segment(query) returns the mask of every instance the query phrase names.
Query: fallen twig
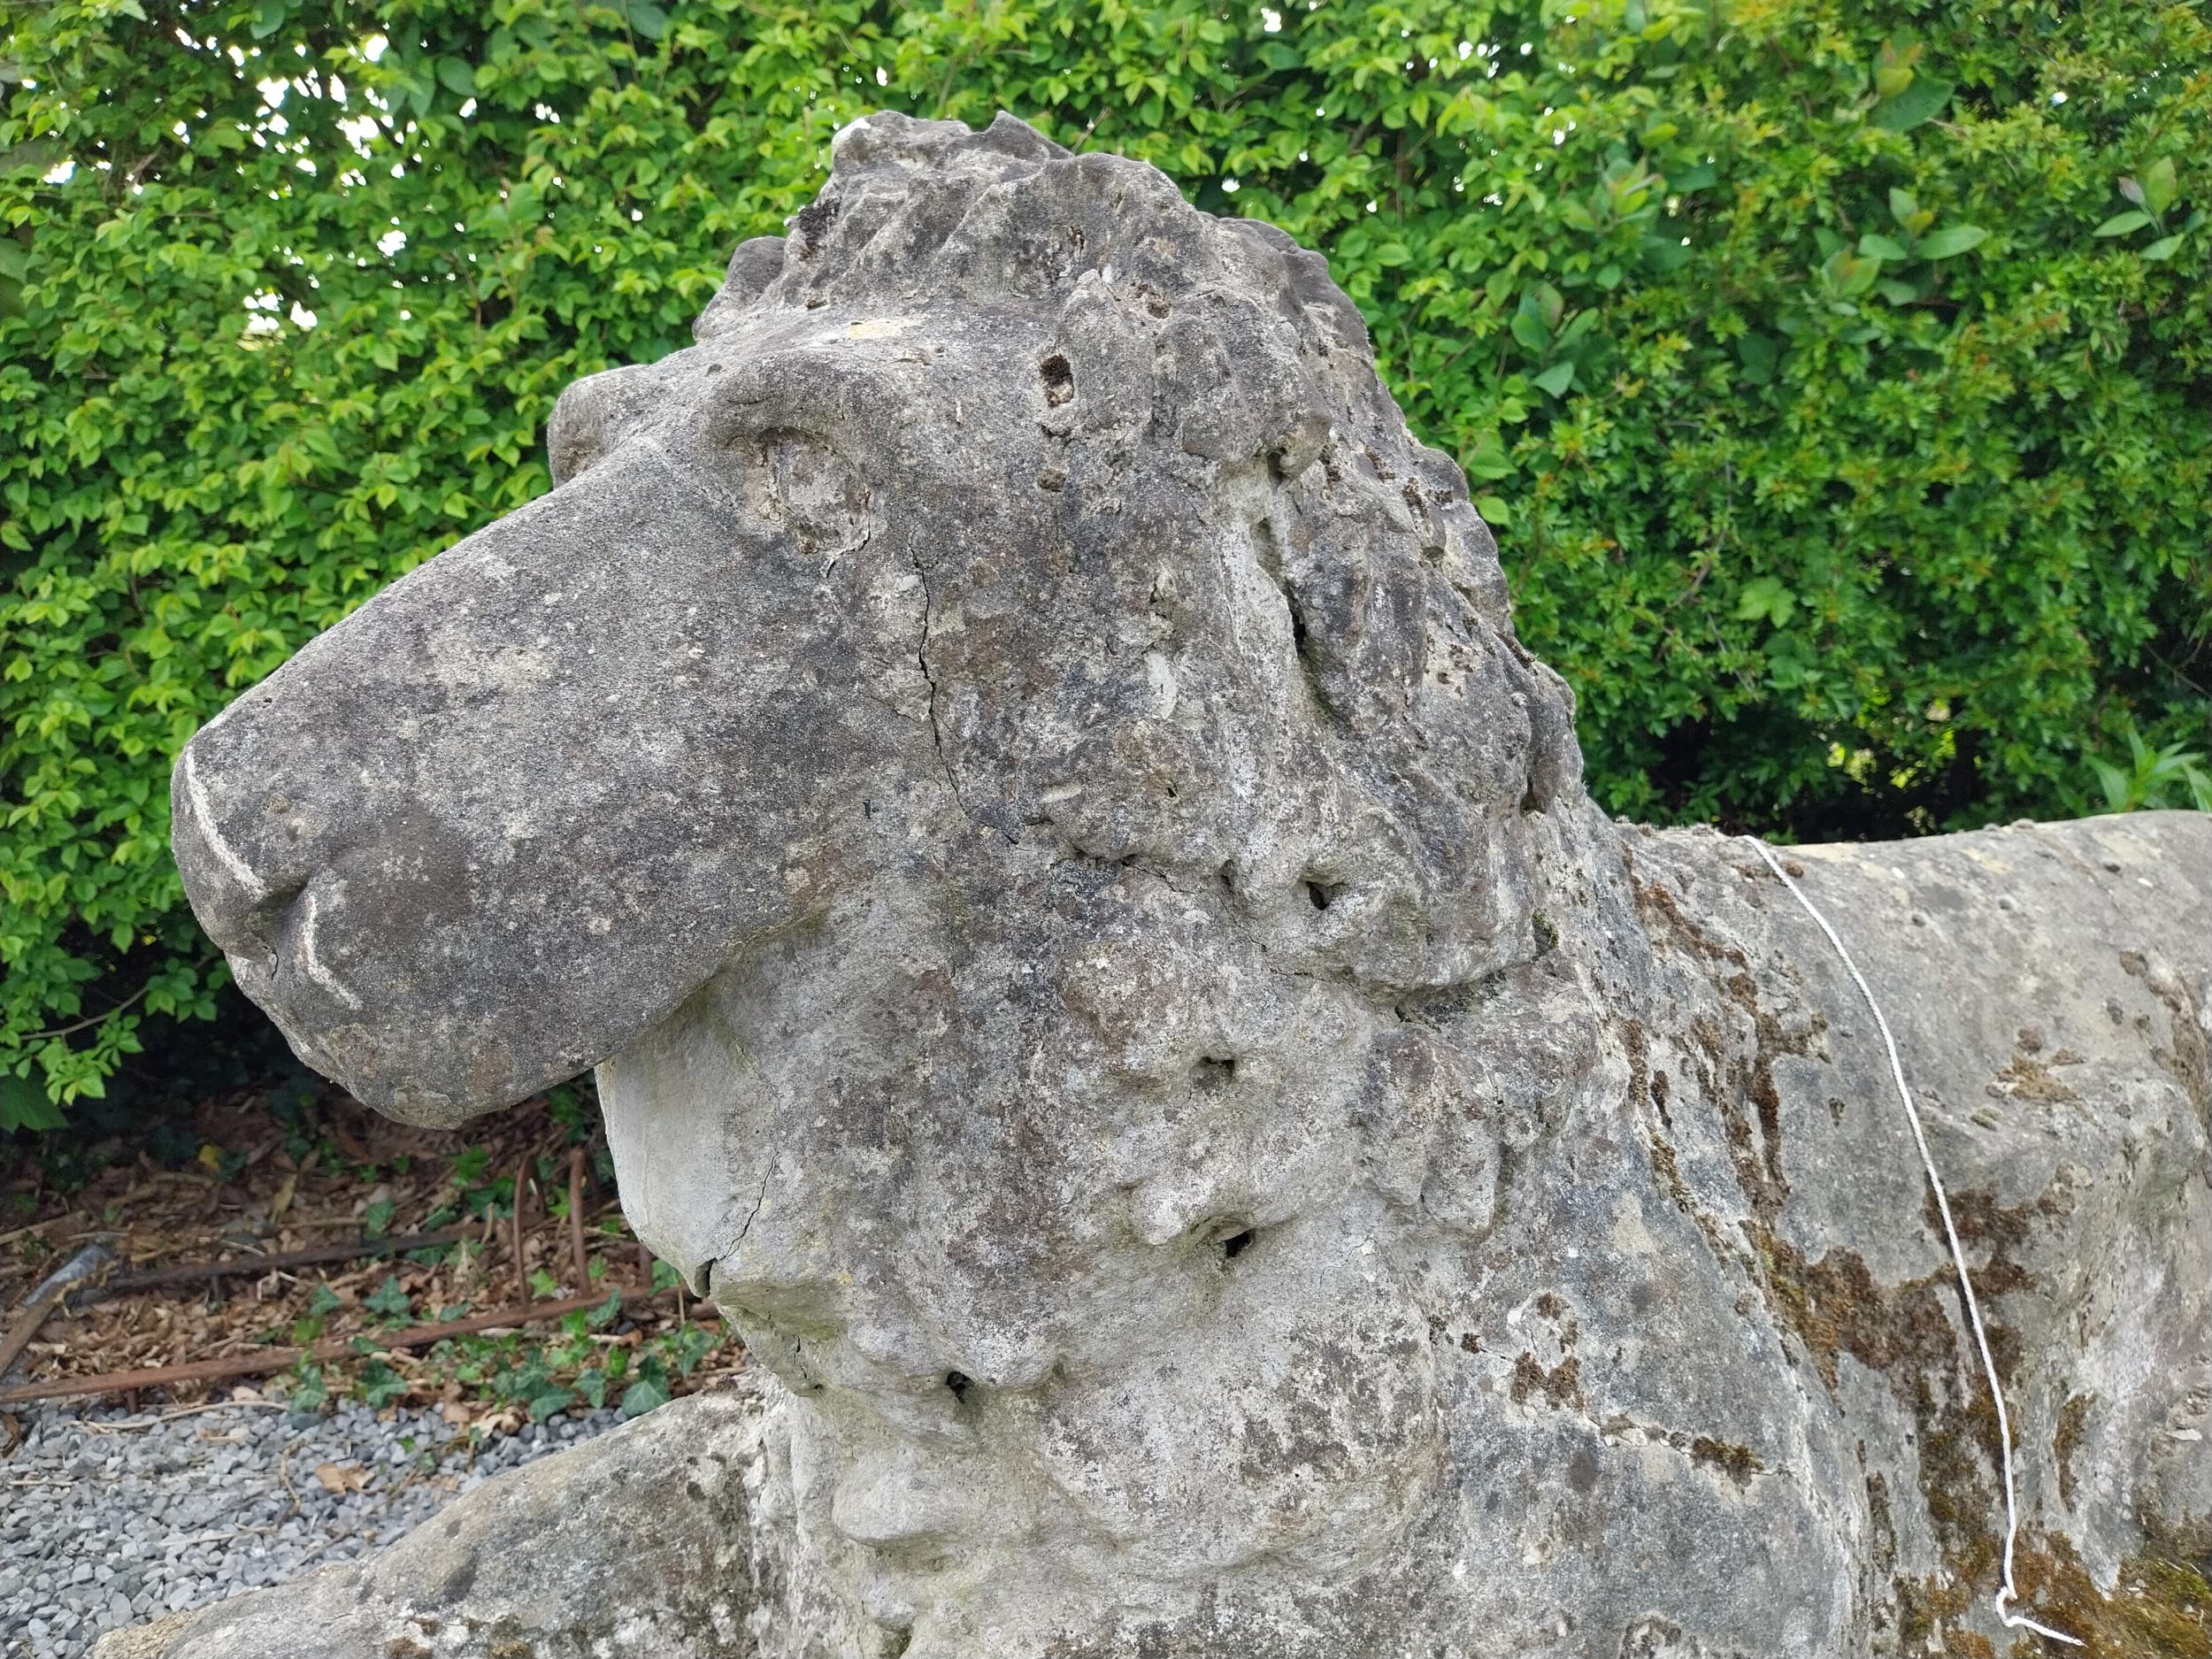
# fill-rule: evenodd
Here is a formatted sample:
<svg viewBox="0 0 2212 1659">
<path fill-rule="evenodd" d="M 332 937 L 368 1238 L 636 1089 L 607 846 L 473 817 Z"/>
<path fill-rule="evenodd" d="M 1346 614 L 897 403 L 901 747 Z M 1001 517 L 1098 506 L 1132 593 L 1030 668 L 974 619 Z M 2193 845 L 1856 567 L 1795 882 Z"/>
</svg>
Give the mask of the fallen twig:
<svg viewBox="0 0 2212 1659">
<path fill-rule="evenodd" d="M 514 1179 L 512 1211 L 512 1240 L 513 1267 L 518 1295 L 526 1302 L 531 1294 L 524 1254 L 526 1230 L 525 1211 L 528 1180 L 533 1160 L 526 1156 L 517 1171 Z"/>
<path fill-rule="evenodd" d="M 202 1263 L 187 1263 L 135 1272 L 110 1275 L 102 1284 L 78 1291 L 73 1309 L 133 1292 L 196 1284 L 222 1277 L 257 1276 L 290 1267 L 345 1262 L 441 1247 L 469 1237 L 469 1229 L 456 1227 L 433 1233 L 370 1239 L 263 1256 L 249 1256 Z"/>
<path fill-rule="evenodd" d="M 29 1304 L 4 1340 L 0 1340 L 0 1376 L 4 1376 L 35 1335 L 46 1319 L 61 1304 L 66 1294 L 66 1286 L 61 1286 Z"/>
<path fill-rule="evenodd" d="M 112 1263 L 112 1256 L 103 1244 L 94 1243 L 79 1251 L 71 1261 L 35 1287 L 20 1317 L 0 1343 L 0 1377 L 4 1377 L 47 1319 L 65 1301 L 73 1288 L 104 1271 Z"/>
<path fill-rule="evenodd" d="M 292 1453 L 306 1437 L 306 1432 L 303 1431 L 293 1436 L 279 1454 L 276 1463 L 277 1470 L 291 1506 L 283 1519 L 288 1520 L 303 1513 L 301 1497 L 289 1469 L 289 1459 Z"/>
<path fill-rule="evenodd" d="M 64 1379 L 0 1390 L 0 1406 L 43 1399 L 95 1394 L 266 1374 L 285 1369 L 303 1360 L 321 1361 L 346 1357 L 356 1352 L 353 1337 L 333 1337 L 311 1348 L 272 1347 L 246 1355 L 141 1370 Z M 536 1302 L 441 1324 L 410 1327 L 369 1339 L 378 1348 L 391 1349 L 426 1346 L 445 1339 L 534 1323 L 603 1305 L 612 1295 L 623 1304 L 656 1300 L 663 1294 L 642 1287 L 618 1287 L 609 1292 Z M 711 1304 L 702 1304 L 702 1313 L 711 1311 Z"/>
<path fill-rule="evenodd" d="M 588 1283 L 588 1260 L 582 1212 L 582 1184 L 585 1164 L 585 1153 L 582 1148 L 573 1148 L 569 1153 L 569 1217 L 573 1272 L 580 1290 Z"/>
<path fill-rule="evenodd" d="M 175 1408 L 144 1417 L 117 1422 L 88 1421 L 81 1425 L 86 1431 L 96 1435 L 141 1432 L 189 1415 L 226 1409 L 282 1409 L 283 1402 L 265 1400 L 228 1400 L 206 1402 Z"/>
</svg>

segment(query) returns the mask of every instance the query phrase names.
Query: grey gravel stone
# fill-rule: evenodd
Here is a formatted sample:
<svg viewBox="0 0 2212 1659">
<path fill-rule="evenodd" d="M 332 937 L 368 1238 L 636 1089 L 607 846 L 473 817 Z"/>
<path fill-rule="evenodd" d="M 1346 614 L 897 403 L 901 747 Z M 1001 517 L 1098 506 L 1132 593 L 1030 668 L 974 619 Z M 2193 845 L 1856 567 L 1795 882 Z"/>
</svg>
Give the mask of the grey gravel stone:
<svg viewBox="0 0 2212 1659">
<path fill-rule="evenodd" d="M 762 1477 L 758 1402 L 741 1379 L 672 1404 L 581 1447 L 568 1433 L 547 1437 L 569 1453 L 511 1469 L 467 1493 L 438 1517 L 362 1563 L 321 1567 L 271 1593 L 240 1596 L 104 1638 L 97 1659 L 718 1659 L 738 1652 L 762 1586 L 782 1571 L 750 1523 L 750 1502 Z"/>
<path fill-rule="evenodd" d="M 388 1420 L 349 1402 L 325 1416 L 228 1402 L 173 1417 L 64 1404 L 18 1408 L 26 1437 L 0 1463 L 0 1655 L 9 1654 L 8 1632 L 20 1632 L 35 1653 L 80 1659 L 99 1636 L 158 1613 L 180 1613 L 393 1541 L 496 1471 L 518 1467 L 614 1425 L 611 1410 L 570 1417 L 475 1445 L 429 1410 L 398 1410 Z M 372 1475 L 364 1491 L 331 1494 L 314 1477 L 323 1463 L 361 1467 Z"/>
</svg>

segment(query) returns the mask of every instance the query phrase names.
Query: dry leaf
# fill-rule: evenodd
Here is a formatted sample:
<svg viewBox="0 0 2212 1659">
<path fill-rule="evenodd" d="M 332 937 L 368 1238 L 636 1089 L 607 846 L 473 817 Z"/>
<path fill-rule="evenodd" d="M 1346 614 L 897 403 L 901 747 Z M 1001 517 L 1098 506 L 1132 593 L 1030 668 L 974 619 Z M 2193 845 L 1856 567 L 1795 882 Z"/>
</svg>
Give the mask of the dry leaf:
<svg viewBox="0 0 2212 1659">
<path fill-rule="evenodd" d="M 295 1196 L 297 1182 L 296 1173 L 285 1178 L 271 1198 L 269 1205 L 269 1214 L 273 1220 L 283 1216 L 292 1204 Z"/>
<path fill-rule="evenodd" d="M 341 1494 L 349 1492 L 361 1492 L 367 1488 L 370 1478 L 366 1471 L 357 1464 L 338 1464 L 326 1462 L 317 1466 L 313 1472 L 316 1479 L 329 1492 Z"/>
</svg>

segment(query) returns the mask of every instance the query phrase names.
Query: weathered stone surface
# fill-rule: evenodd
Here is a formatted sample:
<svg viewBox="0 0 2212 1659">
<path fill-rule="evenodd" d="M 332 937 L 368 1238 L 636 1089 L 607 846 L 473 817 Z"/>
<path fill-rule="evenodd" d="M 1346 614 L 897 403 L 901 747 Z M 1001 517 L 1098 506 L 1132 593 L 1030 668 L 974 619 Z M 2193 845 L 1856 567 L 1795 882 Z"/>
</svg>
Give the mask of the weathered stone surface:
<svg viewBox="0 0 2212 1659">
<path fill-rule="evenodd" d="M 1990 1638 L 1998 1510 L 1987 1410 L 1877 1037 L 1827 944 L 1741 842 L 1615 829 L 1583 794 L 1565 689 L 1514 640 L 1494 548 L 1452 465 L 1411 441 L 1323 263 L 1264 227 L 1209 219 L 1135 163 L 1062 152 L 1010 119 L 983 133 L 882 115 L 841 134 L 831 181 L 787 238 L 745 244 L 688 351 L 573 387 L 552 422 L 556 491 L 429 563 L 305 651 L 196 740 L 178 768 L 178 856 L 196 909 L 302 1055 L 391 1111 L 450 1121 L 594 1062 L 631 1220 L 736 1323 L 775 1382 L 757 1428 L 754 1650 L 766 1655 L 1812 1655 L 1968 1651 Z M 2131 1557 L 2206 1547 L 2212 819 L 2160 815 L 1795 855 L 1890 1007 L 1968 1231 L 2017 1409 L 2029 1586 L 2083 1620 Z"/>
</svg>

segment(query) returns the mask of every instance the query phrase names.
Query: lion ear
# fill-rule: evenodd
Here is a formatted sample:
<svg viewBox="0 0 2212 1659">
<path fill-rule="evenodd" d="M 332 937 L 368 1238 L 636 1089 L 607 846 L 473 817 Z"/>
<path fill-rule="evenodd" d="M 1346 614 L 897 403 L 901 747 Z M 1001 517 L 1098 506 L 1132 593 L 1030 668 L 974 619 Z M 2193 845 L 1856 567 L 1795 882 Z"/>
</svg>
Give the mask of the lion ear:
<svg viewBox="0 0 2212 1659">
<path fill-rule="evenodd" d="M 757 300 L 783 271 L 787 240 L 782 236 L 763 235 L 740 242 L 728 261 L 724 283 L 693 325 L 694 341 L 703 344 L 733 332 L 738 316 Z"/>
<path fill-rule="evenodd" d="M 613 448 L 633 421 L 653 407 L 664 377 L 655 365 L 631 365 L 603 371 L 572 382 L 558 397 L 546 425 L 548 465 L 556 488 L 582 474 Z"/>
</svg>

